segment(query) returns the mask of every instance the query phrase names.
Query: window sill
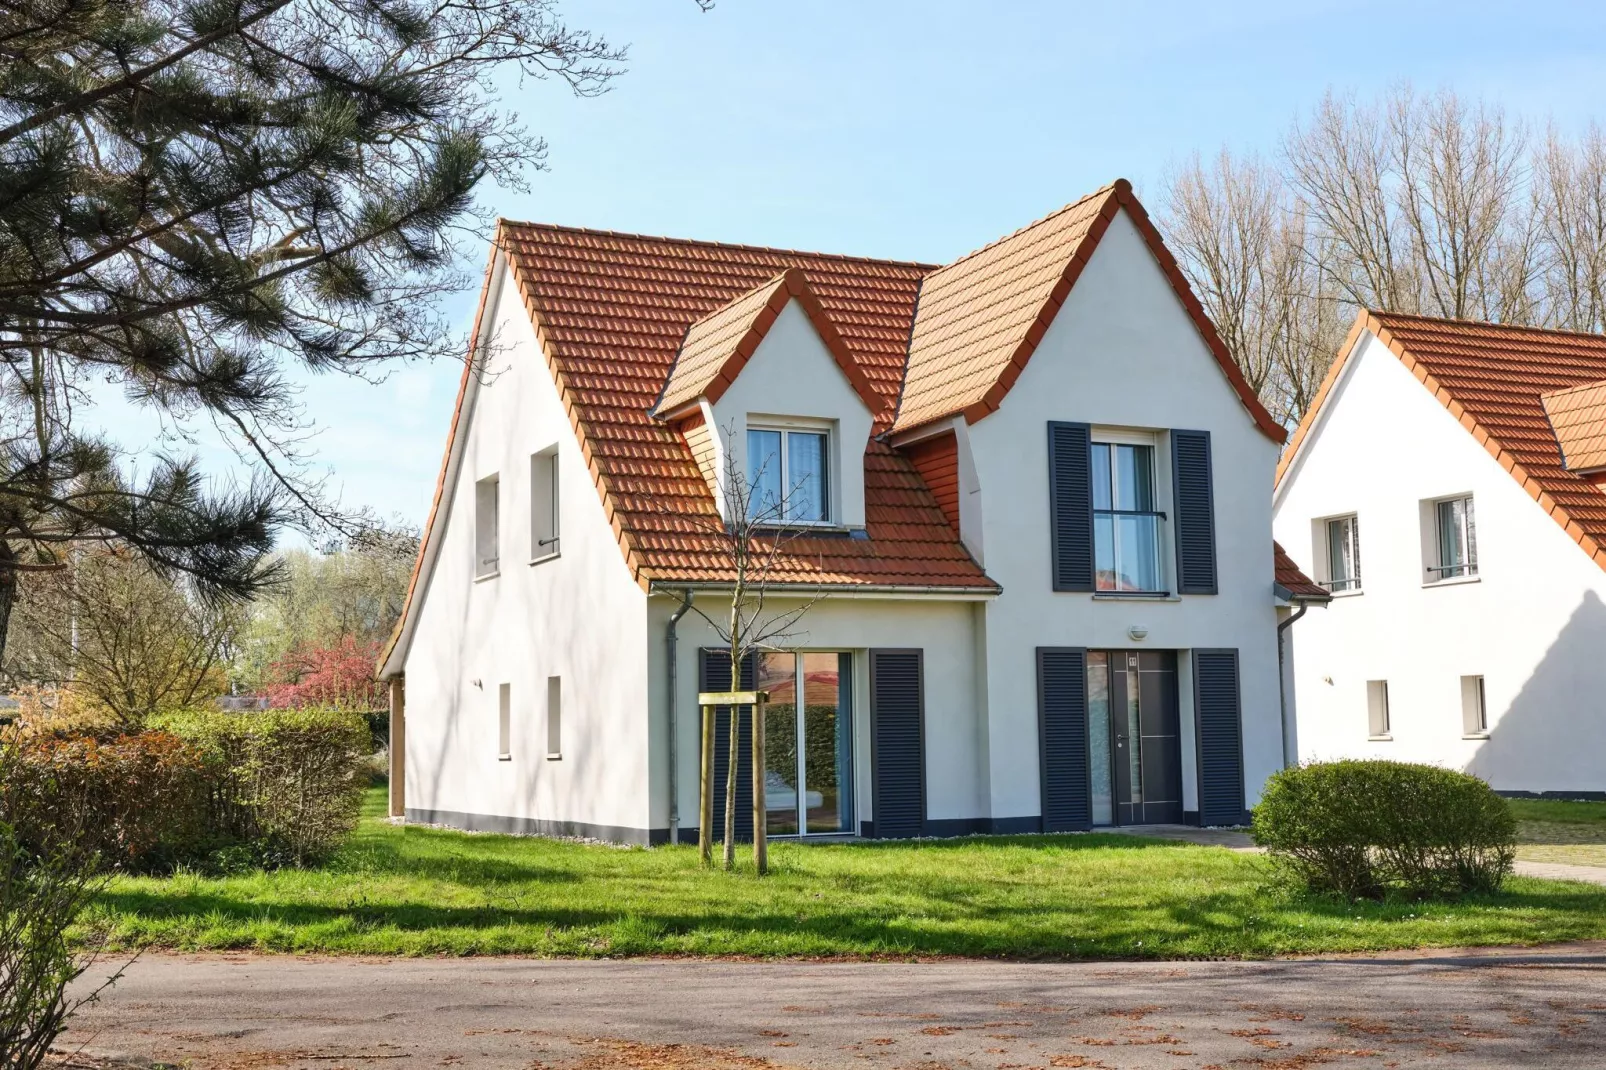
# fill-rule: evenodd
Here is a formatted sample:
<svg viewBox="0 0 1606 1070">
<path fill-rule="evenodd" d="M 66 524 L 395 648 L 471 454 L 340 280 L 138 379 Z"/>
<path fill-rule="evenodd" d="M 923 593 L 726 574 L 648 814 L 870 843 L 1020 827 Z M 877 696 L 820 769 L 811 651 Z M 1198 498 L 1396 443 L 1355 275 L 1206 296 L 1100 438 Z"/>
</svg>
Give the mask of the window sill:
<svg viewBox="0 0 1606 1070">
<path fill-rule="evenodd" d="M 1490 739 L 1490 733 L 1486 731 L 1484 732 L 1463 734 L 1462 738 L 1465 740 L 1473 740 L 1480 741 Z"/>
<path fill-rule="evenodd" d="M 1454 586 L 1481 582 L 1481 575 L 1474 574 L 1469 576 L 1460 576 L 1442 579 L 1424 581 L 1422 585 L 1423 589 Z"/>
<path fill-rule="evenodd" d="M 500 574 L 499 568 L 498 570 L 474 576 L 474 582 L 478 583 L 496 579 Z"/>
<path fill-rule="evenodd" d="M 789 521 L 774 523 L 756 524 L 750 529 L 756 534 L 784 534 L 796 536 L 803 533 L 829 535 L 849 536 L 855 531 L 863 531 L 862 527 L 857 529 L 838 523 L 826 521 Z"/>
<path fill-rule="evenodd" d="M 545 756 L 547 761 L 558 761 L 562 760 L 562 753 L 549 753 Z"/>
<path fill-rule="evenodd" d="M 1392 742 L 1393 738 L 1391 734 L 1385 734 L 1383 735 L 1368 735 L 1368 742 Z"/>
<path fill-rule="evenodd" d="M 512 758 L 511 754 L 499 754 L 497 760 L 500 762 L 510 762 Z"/>
<path fill-rule="evenodd" d="M 1329 591 L 1330 597 L 1336 599 L 1361 596 L 1365 593 L 1363 589 L 1351 589 L 1340 591 Z"/>
<path fill-rule="evenodd" d="M 528 563 L 531 566 L 539 565 L 561 557 L 561 551 L 554 551 L 531 559 Z"/>
<path fill-rule="evenodd" d="M 1178 602 L 1182 600 L 1180 596 L 1169 592 L 1133 592 L 1093 591 L 1092 598 L 1096 601 L 1111 601 L 1126 602 L 1130 601 L 1145 602 Z"/>
</svg>

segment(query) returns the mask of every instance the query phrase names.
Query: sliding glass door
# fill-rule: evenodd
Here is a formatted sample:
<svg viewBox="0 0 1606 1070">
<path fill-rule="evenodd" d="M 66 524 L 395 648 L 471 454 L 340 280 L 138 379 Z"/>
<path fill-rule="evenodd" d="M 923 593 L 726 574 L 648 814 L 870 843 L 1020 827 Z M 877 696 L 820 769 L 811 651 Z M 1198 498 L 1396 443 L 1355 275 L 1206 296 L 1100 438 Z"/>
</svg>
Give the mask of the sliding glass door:
<svg viewBox="0 0 1606 1070">
<path fill-rule="evenodd" d="M 773 652 L 758 655 L 756 687 L 769 692 L 770 701 L 765 711 L 765 785 L 768 835 L 780 836 L 846 832 L 852 829 L 851 691 L 852 669 L 851 654 L 835 652 Z"/>
</svg>

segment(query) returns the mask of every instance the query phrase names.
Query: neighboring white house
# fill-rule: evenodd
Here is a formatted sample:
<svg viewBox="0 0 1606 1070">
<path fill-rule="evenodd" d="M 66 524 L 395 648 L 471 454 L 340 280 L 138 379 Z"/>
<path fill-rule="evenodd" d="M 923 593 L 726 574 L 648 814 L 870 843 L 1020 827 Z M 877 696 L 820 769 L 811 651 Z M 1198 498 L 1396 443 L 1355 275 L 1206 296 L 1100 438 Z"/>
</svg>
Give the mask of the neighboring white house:
<svg viewBox="0 0 1606 1070">
<path fill-rule="evenodd" d="M 716 536 L 726 463 L 806 488 L 769 597 L 772 605 L 829 592 L 803 619 L 793 648 L 765 653 L 743 671 L 771 692 L 766 776 L 770 834 L 899 836 L 1072 829 L 1131 822 L 1237 823 L 1284 758 L 1277 614 L 1314 591 L 1289 563 L 1275 578 L 1269 493 L 1284 430 L 1257 403 L 1124 180 L 945 267 L 505 222 L 498 228 L 475 336 L 477 372 L 465 373 L 432 512 L 403 618 L 379 666 L 393 694 L 393 810 L 411 819 L 479 829 L 582 834 L 637 843 L 696 837 L 700 690 L 728 689 L 731 670 L 700 610 L 717 616 L 732 573 Z"/>
<path fill-rule="evenodd" d="M 1280 464 L 1274 507 L 1277 539 L 1334 596 L 1328 609 L 1299 623 L 1295 682 L 1299 755 L 1304 759 L 1368 756 L 1435 763 L 1473 772 L 1503 792 L 1602 796 L 1606 787 L 1606 337 L 1377 313 L 1362 314 Z"/>
</svg>

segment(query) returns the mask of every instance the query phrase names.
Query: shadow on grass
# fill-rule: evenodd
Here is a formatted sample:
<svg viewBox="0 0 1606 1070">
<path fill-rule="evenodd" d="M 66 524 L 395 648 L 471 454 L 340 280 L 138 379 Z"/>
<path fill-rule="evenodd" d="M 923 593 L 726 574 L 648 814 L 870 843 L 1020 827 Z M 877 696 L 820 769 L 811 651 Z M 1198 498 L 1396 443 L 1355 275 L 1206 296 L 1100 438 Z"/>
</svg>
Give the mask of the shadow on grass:
<svg viewBox="0 0 1606 1070">
<path fill-rule="evenodd" d="M 1478 930 L 1480 923 L 1494 921 L 1493 935 L 1506 943 L 1548 933 L 1553 941 L 1596 933 L 1606 912 L 1606 891 L 1546 884 L 1450 903 L 1467 929 L 1426 934 L 1411 915 L 1424 913 L 1422 903 L 1347 904 L 1322 898 L 1293 896 L 1280 900 L 1251 882 L 1237 888 L 1178 900 L 1042 902 L 953 902 L 937 915 L 907 912 L 897 904 L 754 899 L 745 910 L 725 899 L 701 911 L 679 903 L 623 909 L 608 906 L 603 892 L 596 905 L 572 906 L 531 903 L 541 890 L 509 891 L 502 901 L 464 907 L 425 903 L 336 905 L 242 899 L 205 889 L 176 895 L 117 889 L 101 894 L 100 907 L 114 916 L 154 923 L 154 932 L 130 938 L 164 940 L 161 922 L 194 919 L 203 943 L 226 946 L 257 945 L 263 922 L 290 930 L 282 941 L 266 933 L 269 943 L 318 945 L 318 928 L 332 926 L 426 938 L 418 949 L 513 950 L 634 955 L 682 951 L 737 954 L 800 953 L 957 955 L 1025 959 L 1109 957 L 1140 958 L 1194 954 L 1260 955 L 1283 949 L 1410 945 Z M 1379 942 L 1375 930 L 1347 943 L 1343 928 L 1353 921 L 1405 925 L 1403 940 Z M 1505 910 L 1517 912 L 1504 927 L 1498 925 Z M 597 947 L 573 946 L 600 937 Z M 296 930 L 308 930 L 305 941 L 296 941 Z M 1305 933 L 1293 926 L 1315 922 Z"/>
</svg>

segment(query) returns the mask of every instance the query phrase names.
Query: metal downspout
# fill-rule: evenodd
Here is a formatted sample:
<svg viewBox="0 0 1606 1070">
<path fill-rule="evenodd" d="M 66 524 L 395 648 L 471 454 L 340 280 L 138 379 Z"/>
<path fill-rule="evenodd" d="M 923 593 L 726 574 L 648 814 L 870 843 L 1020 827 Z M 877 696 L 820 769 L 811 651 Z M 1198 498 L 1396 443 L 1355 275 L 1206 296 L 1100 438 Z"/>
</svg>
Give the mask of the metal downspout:
<svg viewBox="0 0 1606 1070">
<path fill-rule="evenodd" d="M 669 843 L 674 845 L 679 843 L 678 770 L 677 739 L 678 735 L 678 682 L 677 627 L 679 620 L 691 609 L 694 593 L 688 589 L 682 591 L 682 604 L 669 618 L 666 627 L 668 706 L 668 728 L 669 734 L 667 751 L 669 764 L 668 788 L 669 792 Z"/>
<path fill-rule="evenodd" d="M 1286 692 L 1284 637 L 1285 631 L 1308 611 L 1310 603 L 1301 603 L 1298 611 L 1277 625 L 1277 642 L 1279 691 L 1284 769 L 1298 764 L 1297 753 L 1291 753 L 1291 745 L 1295 744 L 1296 735 L 1289 723 L 1289 711 Z"/>
</svg>

